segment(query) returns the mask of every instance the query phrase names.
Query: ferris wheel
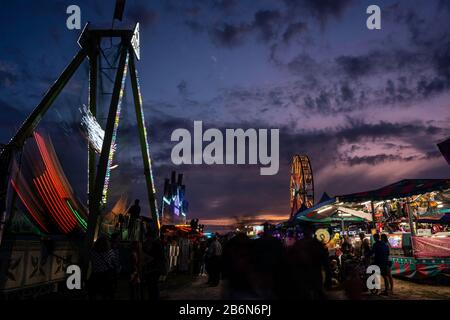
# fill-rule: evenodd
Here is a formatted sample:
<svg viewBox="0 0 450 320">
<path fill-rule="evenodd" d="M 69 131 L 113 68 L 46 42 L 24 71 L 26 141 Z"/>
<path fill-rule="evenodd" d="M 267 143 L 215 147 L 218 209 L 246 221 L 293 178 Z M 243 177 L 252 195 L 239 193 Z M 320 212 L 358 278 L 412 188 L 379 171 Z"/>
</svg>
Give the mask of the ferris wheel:
<svg viewBox="0 0 450 320">
<path fill-rule="evenodd" d="M 291 168 L 290 187 L 290 195 L 291 217 L 304 205 L 307 208 L 313 206 L 314 202 L 314 185 L 312 168 L 310 162 L 309 158 L 305 155 L 297 155 L 299 154 L 293 156 Z"/>
</svg>

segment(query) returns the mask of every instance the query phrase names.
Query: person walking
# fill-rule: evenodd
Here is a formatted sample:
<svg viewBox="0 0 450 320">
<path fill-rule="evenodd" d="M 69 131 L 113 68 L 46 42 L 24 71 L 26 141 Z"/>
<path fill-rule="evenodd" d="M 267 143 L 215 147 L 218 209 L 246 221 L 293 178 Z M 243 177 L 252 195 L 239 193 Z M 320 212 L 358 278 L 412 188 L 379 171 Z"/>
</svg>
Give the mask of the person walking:
<svg viewBox="0 0 450 320">
<path fill-rule="evenodd" d="M 163 246 L 160 240 L 156 238 L 150 233 L 148 233 L 147 238 L 143 245 L 143 251 L 144 255 L 143 259 L 144 264 L 143 273 L 144 283 L 147 289 L 148 295 L 149 300 L 159 300 L 159 280 L 160 276 L 164 274 L 166 265 L 164 251 Z"/>
<path fill-rule="evenodd" d="M 209 267 L 208 270 L 209 277 L 208 284 L 213 287 L 217 286 L 220 281 L 220 263 L 222 252 L 222 247 L 218 239 L 217 233 L 212 240 L 207 252 L 207 258 Z"/>
<path fill-rule="evenodd" d="M 113 299 L 114 295 L 114 281 L 115 271 L 114 264 L 115 254 L 111 248 L 107 238 L 101 235 L 95 242 L 90 254 L 91 265 L 92 271 L 88 281 L 88 291 L 89 299 L 94 300 L 99 295 L 104 299 Z"/>
<path fill-rule="evenodd" d="M 387 235 L 386 234 L 382 234 L 381 237 L 381 241 L 385 243 L 386 244 L 388 248 L 388 252 L 387 253 L 388 259 L 386 271 L 386 276 L 389 282 L 390 290 L 389 290 L 392 295 L 393 293 L 394 283 L 391 270 L 392 266 L 392 262 L 390 259 L 390 246 Z"/>
<path fill-rule="evenodd" d="M 359 235 L 361 243 L 360 251 L 360 255 L 359 257 L 361 260 L 365 268 L 366 269 L 370 264 L 370 258 L 371 254 L 370 241 L 365 237 L 365 233 L 361 232 Z"/>
<path fill-rule="evenodd" d="M 121 271 L 122 271 L 122 266 L 120 256 L 120 234 L 116 233 L 115 233 L 111 235 L 111 237 L 112 265 L 113 270 L 112 277 L 112 291 L 113 297 L 115 296 L 117 289 Z"/>
<path fill-rule="evenodd" d="M 128 211 L 129 215 L 128 235 L 129 240 L 135 240 L 136 222 L 140 215 L 141 209 L 139 205 L 140 200 L 136 199 L 134 204 L 130 207 Z"/>
<path fill-rule="evenodd" d="M 382 295 L 389 295 L 389 282 L 388 278 L 389 258 L 389 249 L 388 245 L 384 242 L 380 240 L 380 235 L 376 233 L 373 237 L 375 242 L 372 247 L 372 252 L 374 256 L 374 263 L 380 268 L 380 272 L 385 284 L 385 289 Z"/>
<path fill-rule="evenodd" d="M 131 241 L 131 250 L 130 261 L 131 267 L 129 280 L 130 292 L 130 296 L 131 300 L 142 300 L 141 293 L 141 257 L 139 247 L 139 241 Z"/>
<path fill-rule="evenodd" d="M 344 239 L 344 241 L 341 248 L 342 248 L 343 257 L 345 258 L 349 258 L 353 256 L 354 252 L 354 248 L 349 236 L 347 235 L 345 235 L 343 239 Z"/>
<path fill-rule="evenodd" d="M 298 300 L 322 300 L 326 298 L 323 289 L 323 276 L 322 271 L 328 269 L 328 252 L 324 244 L 314 237 L 314 227 L 308 223 L 303 230 L 303 239 L 298 240 L 292 247 L 288 248 L 289 281 L 292 285 L 287 288 L 290 298 Z"/>
</svg>

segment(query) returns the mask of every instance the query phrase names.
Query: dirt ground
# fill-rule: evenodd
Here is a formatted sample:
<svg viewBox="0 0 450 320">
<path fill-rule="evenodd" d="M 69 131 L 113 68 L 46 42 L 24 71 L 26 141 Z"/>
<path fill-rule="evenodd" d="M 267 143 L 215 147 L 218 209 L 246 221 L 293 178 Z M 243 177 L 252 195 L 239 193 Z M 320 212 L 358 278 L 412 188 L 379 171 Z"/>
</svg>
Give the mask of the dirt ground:
<svg viewBox="0 0 450 320">
<path fill-rule="evenodd" d="M 362 299 L 367 300 L 450 300 L 450 286 L 442 286 L 413 282 L 408 280 L 394 279 L 394 294 L 389 296 L 375 295 L 368 293 L 363 293 Z M 220 300 L 222 297 L 222 285 L 215 287 L 209 287 L 206 283 L 207 277 L 200 277 L 191 281 L 185 281 L 183 285 L 163 288 L 161 292 L 161 298 L 165 300 Z M 333 300 L 343 300 L 348 299 L 343 290 L 334 290 L 327 293 L 329 298 Z M 173 278 L 171 282 L 176 282 Z"/>
</svg>

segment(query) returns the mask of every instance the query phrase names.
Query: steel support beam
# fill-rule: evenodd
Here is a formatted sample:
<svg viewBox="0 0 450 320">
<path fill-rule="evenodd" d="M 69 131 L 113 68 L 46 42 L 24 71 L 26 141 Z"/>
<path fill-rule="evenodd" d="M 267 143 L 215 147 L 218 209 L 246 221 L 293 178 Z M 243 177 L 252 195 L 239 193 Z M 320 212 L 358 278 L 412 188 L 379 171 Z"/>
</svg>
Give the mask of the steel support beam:
<svg viewBox="0 0 450 320">
<path fill-rule="evenodd" d="M 89 110 L 95 118 L 97 115 L 97 92 L 98 70 L 98 56 L 97 43 L 95 42 L 89 54 Z M 94 148 L 88 143 L 88 185 L 87 189 L 88 197 L 88 205 L 93 201 L 92 197 L 94 192 L 95 179 L 96 171 L 96 154 Z"/>
<path fill-rule="evenodd" d="M 134 55 L 130 47 L 129 60 L 129 66 L 132 89 L 136 114 L 141 150 L 143 160 L 144 172 L 146 179 L 148 199 L 155 231 L 157 236 L 159 235 L 159 218 L 157 209 L 155 189 L 151 168 L 151 163 L 146 131 L 140 91 L 138 83 L 138 79 L 135 64 Z"/>
<path fill-rule="evenodd" d="M 122 86 L 122 82 L 125 69 L 125 65 L 128 52 L 128 42 L 123 41 L 121 45 L 120 54 L 120 58 L 118 68 L 115 79 L 114 86 L 105 131 L 102 149 L 97 166 L 94 190 L 91 203 L 89 203 L 89 213 L 87 230 L 85 242 L 85 254 L 88 253 L 98 232 L 98 222 L 100 217 L 102 192 L 104 186 L 108 163 L 108 159 L 111 147 L 114 129 L 114 125 L 120 97 L 120 93 Z"/>
</svg>

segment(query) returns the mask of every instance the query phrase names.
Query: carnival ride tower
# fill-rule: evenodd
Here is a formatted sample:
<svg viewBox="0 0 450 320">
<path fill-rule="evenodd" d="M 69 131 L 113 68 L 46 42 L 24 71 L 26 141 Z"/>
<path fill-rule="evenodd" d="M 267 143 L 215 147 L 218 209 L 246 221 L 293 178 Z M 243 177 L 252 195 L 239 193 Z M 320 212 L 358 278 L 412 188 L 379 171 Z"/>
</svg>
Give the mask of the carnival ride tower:
<svg viewBox="0 0 450 320">
<path fill-rule="evenodd" d="M 140 86 L 135 61 L 140 59 L 140 41 L 139 22 L 131 29 L 92 29 L 89 24 L 85 26 L 78 40 L 80 50 L 49 89 L 40 102 L 7 145 L 2 147 L 0 158 L 1 165 L 0 174 L 0 211 L 3 221 L 7 221 L 11 213 L 6 209 L 15 207 L 6 204 L 6 195 L 17 172 L 13 167 L 14 160 L 21 156 L 26 140 L 35 135 L 35 130 L 39 123 L 81 64 L 87 59 L 89 63 L 89 95 L 88 110 L 91 116 L 95 118 L 97 114 L 98 83 L 102 70 L 99 63 L 103 51 L 102 46 L 102 40 L 118 41 L 117 51 L 118 60 L 117 65 L 110 69 L 115 69 L 115 75 L 113 81 L 113 88 L 109 105 L 104 133 L 100 142 L 100 147 L 96 150 L 90 140 L 88 148 L 88 207 L 85 244 L 88 249 L 98 234 L 100 214 L 106 205 L 109 176 L 115 149 L 115 141 L 119 124 L 122 98 L 124 93 L 127 71 L 129 72 L 141 152 L 150 210 L 155 232 L 158 234 L 159 228 L 159 220 L 147 133 L 145 123 Z M 14 201 L 20 201 L 20 197 L 14 196 Z"/>
<path fill-rule="evenodd" d="M 185 196 L 186 192 L 186 188 L 183 182 L 183 174 L 179 173 L 176 177 L 176 172 L 172 171 L 170 180 L 165 178 L 164 191 L 163 198 L 161 204 L 161 218 L 162 224 L 168 225 L 179 224 L 186 224 L 187 215 L 188 209 L 188 202 Z"/>
</svg>

